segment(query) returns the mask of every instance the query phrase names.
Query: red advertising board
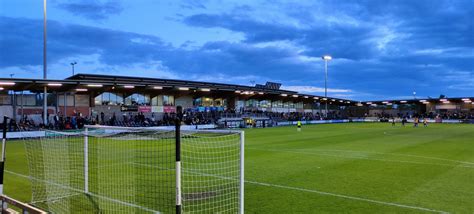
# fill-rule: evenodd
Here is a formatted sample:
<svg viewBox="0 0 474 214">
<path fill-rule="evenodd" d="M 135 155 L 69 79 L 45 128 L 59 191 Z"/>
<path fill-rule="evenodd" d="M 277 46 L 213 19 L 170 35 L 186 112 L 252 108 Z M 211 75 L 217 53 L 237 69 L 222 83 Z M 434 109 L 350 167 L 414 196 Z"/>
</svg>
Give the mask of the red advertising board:
<svg viewBox="0 0 474 214">
<path fill-rule="evenodd" d="M 165 106 L 163 107 L 164 113 L 175 113 L 176 111 L 175 107 L 173 106 Z"/>
<path fill-rule="evenodd" d="M 148 113 L 152 111 L 152 110 L 151 106 L 139 106 L 138 108 L 138 112 Z"/>
</svg>

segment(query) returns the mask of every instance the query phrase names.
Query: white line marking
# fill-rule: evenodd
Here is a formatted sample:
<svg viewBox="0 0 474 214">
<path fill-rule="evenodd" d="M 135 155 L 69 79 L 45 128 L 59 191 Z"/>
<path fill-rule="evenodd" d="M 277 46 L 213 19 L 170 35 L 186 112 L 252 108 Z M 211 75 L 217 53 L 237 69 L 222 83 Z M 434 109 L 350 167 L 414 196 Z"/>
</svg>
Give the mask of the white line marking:
<svg viewBox="0 0 474 214">
<path fill-rule="evenodd" d="M 246 183 L 249 183 L 264 186 L 273 187 L 292 190 L 306 192 L 315 193 L 323 195 L 331 196 L 348 199 L 367 202 L 385 205 L 392 206 L 400 207 L 403 208 L 412 209 L 430 212 L 447 214 L 449 212 L 444 211 L 427 208 L 414 206 L 400 204 L 396 203 L 388 202 L 381 201 L 358 197 L 339 194 L 326 192 L 315 190 L 296 187 L 284 186 L 282 185 L 266 183 L 254 181 L 248 181 L 247 179 Z"/>
<path fill-rule="evenodd" d="M 358 153 L 377 154 L 386 155 L 401 156 L 412 157 L 437 160 L 447 161 L 464 164 L 473 165 L 474 165 L 474 162 L 461 161 L 457 160 L 448 159 L 435 157 L 426 156 L 414 155 L 408 154 L 392 153 L 376 152 L 366 151 L 346 150 L 339 150 L 335 149 L 331 150 L 321 150 L 317 149 L 319 150 L 310 150 L 313 151 L 324 151 L 333 152 L 331 151 L 339 152 Z"/>
<path fill-rule="evenodd" d="M 430 163 L 413 161 L 393 160 L 386 159 L 372 158 L 356 156 L 348 156 L 329 154 L 323 154 L 315 152 L 291 151 L 293 150 L 278 150 L 266 149 L 246 148 L 252 150 L 267 151 L 271 152 L 292 153 L 299 154 L 316 155 L 325 156 L 341 158 L 350 159 L 357 159 L 370 160 L 388 162 L 408 163 L 411 164 L 432 165 L 441 166 L 458 167 L 469 168 L 474 169 L 474 166 L 458 165 L 447 164 L 435 163 Z"/>
<path fill-rule="evenodd" d="M 22 174 L 7 170 L 5 170 L 5 172 L 21 177 L 42 182 L 61 187 L 62 188 L 81 193 L 91 195 L 91 196 L 99 198 L 110 201 L 120 204 L 140 209 L 153 213 L 159 214 L 160 212 L 138 205 L 126 202 L 111 198 L 95 194 L 90 192 L 86 193 L 83 192 L 83 190 L 77 189 L 59 184 L 32 177 L 27 175 Z"/>
<path fill-rule="evenodd" d="M 336 197 L 354 200 L 367 202 L 385 205 L 390 206 L 394 206 L 403 208 L 420 210 L 430 212 L 446 214 L 450 212 L 443 211 L 427 208 L 414 206 L 395 203 L 369 199 L 353 196 L 344 195 L 340 194 L 321 191 L 315 190 L 296 187 L 293 187 L 275 184 L 259 182 L 255 181 L 245 180 L 246 184 L 247 183 L 264 186 L 271 187 L 300 191 L 307 192 Z M 202 173 L 191 170 L 183 170 L 187 172 L 207 176 L 215 177 L 223 179 L 234 180 L 238 181 L 238 179 L 234 178 L 217 175 L 210 174 L 206 173 Z M 162 169 L 162 167 L 155 166 L 147 164 L 143 164 L 131 162 L 130 164 Z"/>
</svg>

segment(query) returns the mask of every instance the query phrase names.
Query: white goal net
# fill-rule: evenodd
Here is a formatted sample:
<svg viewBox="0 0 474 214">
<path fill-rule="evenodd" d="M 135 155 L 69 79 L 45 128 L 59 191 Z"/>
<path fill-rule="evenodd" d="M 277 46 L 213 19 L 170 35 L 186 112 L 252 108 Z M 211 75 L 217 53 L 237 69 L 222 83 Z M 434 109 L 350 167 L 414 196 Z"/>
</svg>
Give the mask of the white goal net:
<svg viewBox="0 0 474 214">
<path fill-rule="evenodd" d="M 175 130 L 97 126 L 90 126 L 83 132 L 64 132 L 46 131 L 45 137 L 28 137 L 26 133 L 24 139 L 32 184 L 32 204 L 53 213 L 220 213 L 243 213 L 243 132 L 237 131 L 202 130 L 188 131 L 180 130 L 178 138 Z"/>
</svg>

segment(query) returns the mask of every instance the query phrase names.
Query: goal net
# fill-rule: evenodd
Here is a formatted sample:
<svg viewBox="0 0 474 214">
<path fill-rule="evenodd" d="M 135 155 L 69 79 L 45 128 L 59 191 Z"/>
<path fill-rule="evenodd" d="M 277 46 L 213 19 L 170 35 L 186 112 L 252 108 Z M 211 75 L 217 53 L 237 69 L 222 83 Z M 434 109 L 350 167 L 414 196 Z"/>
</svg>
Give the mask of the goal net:
<svg viewBox="0 0 474 214">
<path fill-rule="evenodd" d="M 46 131 L 45 136 L 39 137 L 29 137 L 25 134 L 24 140 L 32 185 L 32 201 L 34 205 L 53 213 L 226 213 L 243 213 L 243 132 L 235 131 L 204 130 L 184 131 L 177 132 L 173 129 L 109 127 L 105 126 L 90 126 L 81 132 L 64 132 Z"/>
</svg>

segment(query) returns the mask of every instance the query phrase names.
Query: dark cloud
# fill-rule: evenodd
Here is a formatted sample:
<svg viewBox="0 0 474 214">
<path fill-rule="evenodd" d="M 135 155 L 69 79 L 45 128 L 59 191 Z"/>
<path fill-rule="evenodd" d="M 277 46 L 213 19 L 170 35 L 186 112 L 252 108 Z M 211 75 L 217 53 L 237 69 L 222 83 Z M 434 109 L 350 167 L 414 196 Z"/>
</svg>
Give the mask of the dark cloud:
<svg viewBox="0 0 474 214">
<path fill-rule="evenodd" d="M 210 42 L 199 48 L 188 50 L 184 47 L 174 47 L 164 42 L 160 38 L 153 36 L 80 25 L 65 24 L 49 20 L 48 25 L 48 63 L 55 63 L 67 58 L 80 56 L 98 54 L 100 63 L 111 65 L 119 65 L 124 66 L 155 61 L 161 61 L 163 65 L 179 73 L 211 75 L 214 73 L 263 76 L 277 78 L 297 79 L 297 76 L 291 77 L 284 77 L 289 73 L 302 75 L 311 72 L 311 64 L 298 62 L 293 59 L 297 54 L 286 49 L 275 47 L 256 47 L 240 43 L 218 42 Z M 0 43 L 2 47 L 0 67 L 42 65 L 42 20 L 36 20 L 17 18 L 0 17 L 0 29 L 14 29 L 15 30 L 3 31 Z"/>
<path fill-rule="evenodd" d="M 175 47 L 155 36 L 49 21 L 48 59 L 50 63 L 60 62 L 69 57 L 97 55 L 100 64 L 124 66 L 157 62 L 171 71 L 187 77 L 242 77 L 253 76 L 260 79 L 252 79 L 262 83 L 268 80 L 281 81 L 285 84 L 321 87 L 324 82 L 322 61 L 318 58 L 324 54 L 331 54 L 335 59 L 329 64 L 329 88 L 352 89 L 354 98 L 373 99 L 378 93 L 377 99 L 410 95 L 415 89 L 420 95 L 457 94 L 461 96 L 474 96 L 474 34 L 473 5 L 468 1 L 381 1 L 360 1 L 342 0 L 321 5 L 307 6 L 291 3 L 281 5 L 291 21 L 261 18 L 257 19 L 245 13 L 252 13 L 261 9 L 244 6 L 218 14 L 201 13 L 185 17 L 181 20 L 188 26 L 203 28 L 221 28 L 244 34 L 242 42 L 216 41 L 204 43 L 189 41 Z M 0 17 L 0 69 L 11 66 L 42 65 L 42 20 Z M 194 8 L 200 8 L 198 3 Z"/>
<path fill-rule="evenodd" d="M 123 10 L 123 6 L 122 8 L 120 1 L 110 0 L 106 2 L 101 2 L 97 0 L 93 0 L 81 1 L 74 0 L 66 3 L 58 3 L 56 6 L 69 12 L 76 16 L 80 16 L 88 19 L 95 20 L 102 20 L 106 19 L 111 15 L 115 15 L 120 14 Z"/>
</svg>

